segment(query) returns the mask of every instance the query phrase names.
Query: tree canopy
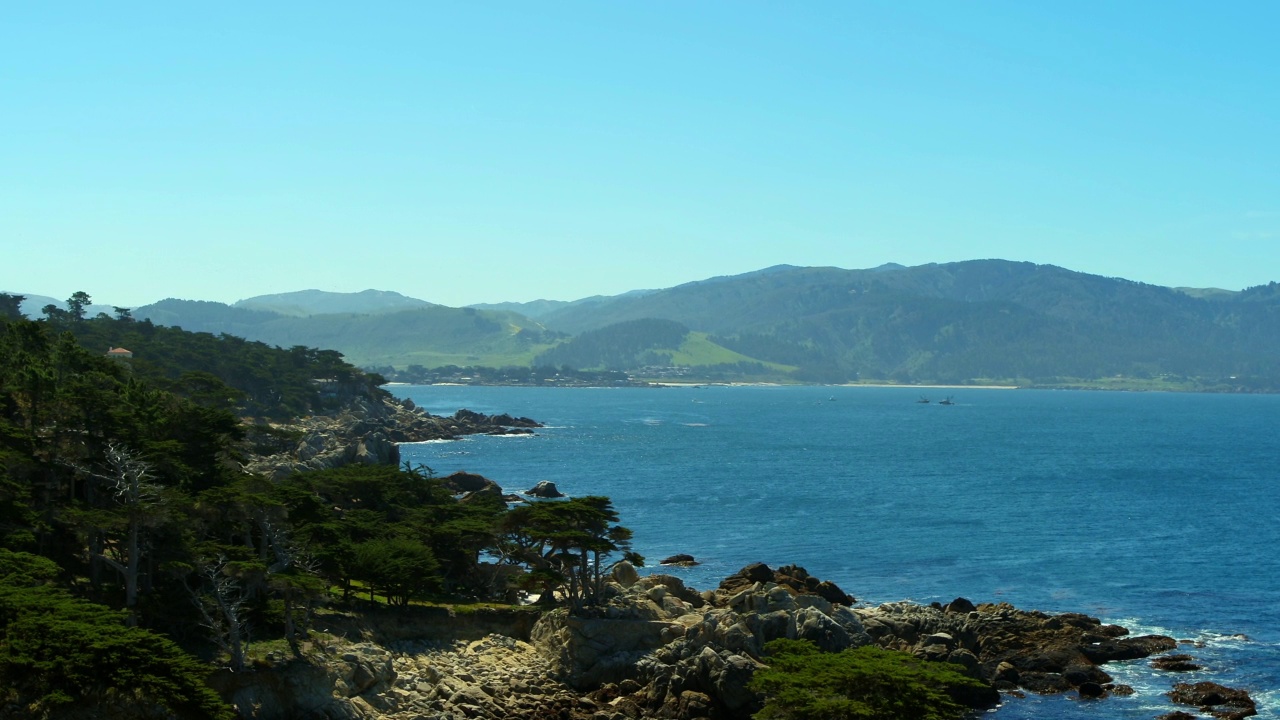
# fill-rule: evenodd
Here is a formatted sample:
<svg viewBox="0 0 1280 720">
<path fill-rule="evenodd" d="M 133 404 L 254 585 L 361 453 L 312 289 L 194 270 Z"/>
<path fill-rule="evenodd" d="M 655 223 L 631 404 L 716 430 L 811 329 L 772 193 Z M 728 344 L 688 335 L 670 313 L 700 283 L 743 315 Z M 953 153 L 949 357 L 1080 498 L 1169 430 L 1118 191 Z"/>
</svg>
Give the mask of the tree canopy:
<svg viewBox="0 0 1280 720">
<path fill-rule="evenodd" d="M 499 600 L 507 594 L 506 577 L 539 573 L 548 599 L 560 597 L 577 610 L 597 602 L 610 556 L 628 549 L 630 536 L 606 497 L 539 503 L 511 511 L 497 494 L 458 495 L 429 469 L 357 464 L 273 480 L 243 472 L 246 416 L 287 418 L 377 396 L 379 380 L 346 364 L 336 352 L 299 347 L 285 349 L 133 321 L 124 313 L 77 319 L 65 311 L 35 321 L 0 313 L 0 683 L 11 691 L 0 699 L 0 713 L 68 718 L 88 707 L 118 708 L 120 714 L 183 718 L 226 718 L 226 709 L 203 681 L 214 667 L 246 668 L 252 638 L 282 637 L 298 654 L 315 611 L 323 603 L 407 605 L 429 596 Z M 105 357 L 108 346 L 133 350 L 131 361 Z M 214 659 L 214 666 L 196 660 L 194 652 Z"/>
</svg>

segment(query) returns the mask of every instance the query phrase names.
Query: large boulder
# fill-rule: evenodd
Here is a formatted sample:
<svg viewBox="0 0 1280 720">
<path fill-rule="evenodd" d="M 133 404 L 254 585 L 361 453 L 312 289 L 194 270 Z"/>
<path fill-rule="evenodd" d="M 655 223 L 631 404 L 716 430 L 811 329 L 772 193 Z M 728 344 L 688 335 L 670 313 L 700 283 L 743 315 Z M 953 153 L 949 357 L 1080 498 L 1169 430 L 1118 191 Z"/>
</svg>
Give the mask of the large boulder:
<svg viewBox="0 0 1280 720">
<path fill-rule="evenodd" d="M 1196 663 L 1191 655 L 1184 654 L 1169 654 L 1152 659 L 1151 666 L 1155 669 L 1170 672 L 1188 672 L 1201 670 L 1202 666 Z"/>
<path fill-rule="evenodd" d="M 457 471 L 440 479 L 442 484 L 453 493 L 458 494 L 480 491 L 492 486 L 497 486 L 495 482 L 479 474 Z"/>
<path fill-rule="evenodd" d="M 565 497 L 564 493 L 559 491 L 554 482 L 544 480 L 539 482 L 532 488 L 526 491 L 525 494 L 534 497 L 546 499 Z"/>
<path fill-rule="evenodd" d="M 564 610 L 557 610 L 543 616 L 535 625 L 531 634 L 531 643 L 552 663 L 559 679 L 580 690 L 590 690 L 608 682 L 616 682 L 636 676 L 638 660 L 685 632 L 683 626 L 671 622 L 644 620 L 573 617 Z"/>
<path fill-rule="evenodd" d="M 828 652 L 837 652 L 853 645 L 853 639 L 847 630 L 833 619 L 816 608 L 809 607 L 798 610 L 796 614 L 796 638 L 811 641 L 821 649 Z"/>
<path fill-rule="evenodd" d="M 659 563 L 662 565 L 673 565 L 689 567 L 699 564 L 692 555 L 682 553 L 670 556 L 664 559 Z"/>
<path fill-rule="evenodd" d="M 624 588 L 629 588 L 641 579 L 635 567 L 629 562 L 624 560 L 616 564 L 612 569 L 610 575 L 612 581 Z"/>
<path fill-rule="evenodd" d="M 1237 720 L 1257 714 L 1255 703 L 1246 691 L 1226 687 L 1216 683 L 1206 681 L 1192 684 L 1179 682 L 1168 695 L 1176 703 L 1195 706 L 1217 718 L 1225 720 Z"/>
<path fill-rule="evenodd" d="M 1172 637 L 1156 635 L 1148 635 L 1107 640 L 1082 646 L 1081 650 L 1092 662 L 1101 664 L 1107 662 L 1145 658 L 1157 653 L 1169 651 L 1177 647 L 1177 642 Z"/>
</svg>

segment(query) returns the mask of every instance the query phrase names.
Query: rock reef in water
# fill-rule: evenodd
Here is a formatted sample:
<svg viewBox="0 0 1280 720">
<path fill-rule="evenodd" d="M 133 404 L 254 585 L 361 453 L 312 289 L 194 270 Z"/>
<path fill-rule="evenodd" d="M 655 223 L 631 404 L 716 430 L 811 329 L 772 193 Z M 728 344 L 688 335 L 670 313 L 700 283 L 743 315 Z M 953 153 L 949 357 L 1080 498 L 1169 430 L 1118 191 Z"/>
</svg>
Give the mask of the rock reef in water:
<svg viewBox="0 0 1280 720">
<path fill-rule="evenodd" d="M 695 566 L 699 564 L 697 560 L 691 555 L 683 553 L 679 553 L 668 557 L 659 562 L 660 565 L 665 565 L 687 567 Z"/>
<path fill-rule="evenodd" d="M 1168 696 L 1176 703 L 1195 706 L 1219 720 L 1237 720 L 1257 714 L 1255 703 L 1245 691 L 1226 687 L 1213 682 L 1177 683 Z"/>
</svg>

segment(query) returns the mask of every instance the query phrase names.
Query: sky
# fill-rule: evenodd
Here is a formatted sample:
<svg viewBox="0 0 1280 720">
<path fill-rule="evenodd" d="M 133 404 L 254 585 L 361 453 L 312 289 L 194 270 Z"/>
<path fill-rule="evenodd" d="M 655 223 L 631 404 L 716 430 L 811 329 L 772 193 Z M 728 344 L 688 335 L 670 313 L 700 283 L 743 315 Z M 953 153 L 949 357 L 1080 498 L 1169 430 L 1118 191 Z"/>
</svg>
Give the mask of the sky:
<svg viewBox="0 0 1280 720">
<path fill-rule="evenodd" d="M 83 289 L 97 302 L 134 307 L 168 297 L 223 301 L 312 288 L 343 293 L 378 288 L 448 305 L 610 295 L 788 264 L 853 268 L 994 258 L 1036 262 L 1161 285 L 1240 289 L 1280 278 L 1280 3 L 1264 0 L 1231 2 L 752 2 L 556 2 L 5 3 L 0 9 L 0 290 L 64 297 Z"/>
</svg>

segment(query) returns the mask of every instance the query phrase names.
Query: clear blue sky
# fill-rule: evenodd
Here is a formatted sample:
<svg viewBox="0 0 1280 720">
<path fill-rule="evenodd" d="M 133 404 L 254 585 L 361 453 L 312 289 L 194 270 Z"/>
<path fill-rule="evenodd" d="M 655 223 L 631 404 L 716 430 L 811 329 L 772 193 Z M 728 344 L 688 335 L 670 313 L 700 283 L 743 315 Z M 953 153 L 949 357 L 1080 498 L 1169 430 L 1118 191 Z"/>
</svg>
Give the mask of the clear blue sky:
<svg viewBox="0 0 1280 720">
<path fill-rule="evenodd" d="M 224 301 L 307 288 L 341 291 L 386 289 L 444 304 L 615 294 L 789 263 L 854 268 L 996 257 L 1044 263 L 1158 284 L 1242 288 L 1280 278 L 1280 2 L 1230 2 L 591 2 L 393 3 L 5 3 L 0 18 L 0 289 L 65 297 L 83 288 L 99 302 L 136 306 L 169 296 Z"/>
</svg>

